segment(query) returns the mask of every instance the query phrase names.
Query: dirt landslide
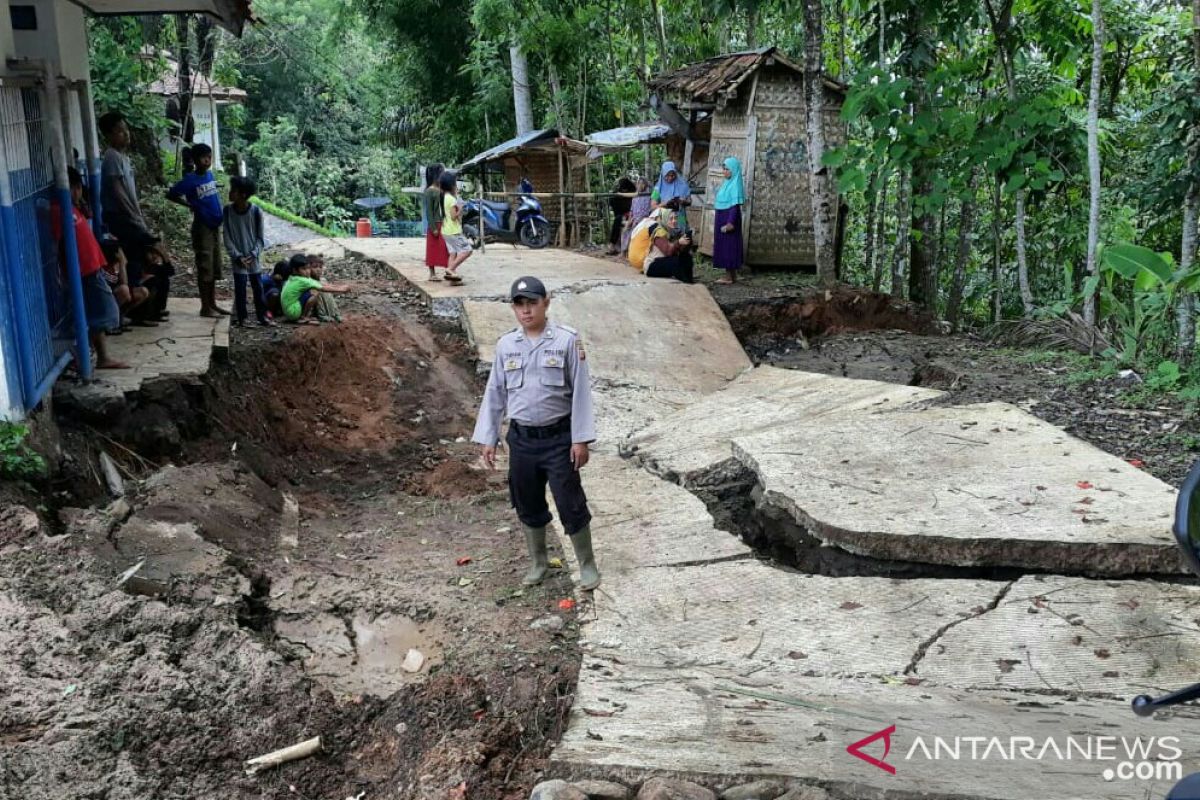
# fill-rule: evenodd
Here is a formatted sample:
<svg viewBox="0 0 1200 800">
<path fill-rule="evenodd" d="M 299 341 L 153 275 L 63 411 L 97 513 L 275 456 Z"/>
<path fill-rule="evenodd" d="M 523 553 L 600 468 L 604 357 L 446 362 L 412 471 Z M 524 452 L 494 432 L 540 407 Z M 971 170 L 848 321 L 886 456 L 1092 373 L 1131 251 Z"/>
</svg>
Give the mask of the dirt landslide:
<svg viewBox="0 0 1200 800">
<path fill-rule="evenodd" d="M 1146 394 L 1139 375 L 1100 370 L 1099 364 L 1074 353 L 1003 347 L 983 336 L 971 333 L 944 336 L 933 321 L 901 300 L 865 291 L 840 287 L 830 292 L 811 290 L 799 296 L 722 303 L 736 333 L 756 363 L 854 378 L 924 386 L 947 392 L 946 404 L 1007 401 L 1118 457 L 1134 462 L 1165 482 L 1178 487 L 1200 451 L 1200 420 L 1191 406 L 1170 396 Z"/>
<path fill-rule="evenodd" d="M 572 703 L 577 666 L 577 611 L 558 607 L 573 589 L 563 568 L 541 587 L 521 589 L 525 558 L 501 475 L 479 470 L 469 436 L 478 390 L 465 345 L 454 331 L 437 328 L 401 285 L 387 278 L 355 275 L 362 279 L 340 325 L 233 330 L 230 363 L 210 375 L 205 406 L 210 436 L 186 442 L 173 464 L 157 463 L 99 441 L 133 476 L 127 497 L 108 504 L 35 513 L 28 501 L 0 506 L 0 798 L 142 800 L 149 798 L 515 798 L 529 796 Z M 320 753 L 255 775 L 245 774 L 244 760 L 319 736 Z"/>
</svg>

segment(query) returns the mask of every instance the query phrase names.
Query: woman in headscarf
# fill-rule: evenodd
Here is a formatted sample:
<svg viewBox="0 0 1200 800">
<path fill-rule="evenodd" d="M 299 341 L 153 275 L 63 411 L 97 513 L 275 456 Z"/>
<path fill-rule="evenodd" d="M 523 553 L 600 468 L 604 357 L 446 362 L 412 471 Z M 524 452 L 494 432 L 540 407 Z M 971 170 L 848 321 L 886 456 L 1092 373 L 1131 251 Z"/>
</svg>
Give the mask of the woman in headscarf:
<svg viewBox="0 0 1200 800">
<path fill-rule="evenodd" d="M 613 213 L 613 219 L 609 239 L 609 246 L 608 255 L 616 255 L 620 253 L 619 246 L 621 242 L 622 231 L 630 213 L 633 198 L 629 196 L 635 192 L 636 188 L 632 180 L 627 176 L 621 176 L 610 199 L 610 207 Z"/>
<path fill-rule="evenodd" d="M 444 219 L 443 193 L 439 187 L 439 180 L 444 169 L 441 163 L 428 166 L 425 174 L 426 188 L 422 196 L 422 217 L 426 238 L 426 249 L 425 262 L 429 271 L 429 281 L 440 281 L 435 267 L 447 268 L 449 256 L 447 246 L 441 234 L 441 230 Z"/>
<path fill-rule="evenodd" d="M 726 270 L 726 275 L 715 282 L 727 286 L 736 282 L 738 270 L 743 266 L 742 207 L 745 201 L 741 163 L 736 157 L 727 157 L 723 163 L 724 181 L 719 188 L 715 198 L 714 207 L 716 211 L 714 227 L 713 260 L 714 267 Z"/>
<path fill-rule="evenodd" d="M 682 228 L 687 228 L 686 209 L 690 204 L 691 190 L 687 181 L 679 172 L 674 162 L 667 161 L 662 164 L 659 180 L 652 195 L 652 207 L 656 209 L 660 207 L 667 207 L 676 213 L 677 224 Z"/>
<path fill-rule="evenodd" d="M 651 207 L 650 186 L 648 181 L 643 176 L 636 179 L 635 189 L 637 196 L 632 199 L 628 220 L 622 237 L 621 246 L 622 253 L 628 251 L 633 232 L 640 223 L 650 215 Z"/>
</svg>

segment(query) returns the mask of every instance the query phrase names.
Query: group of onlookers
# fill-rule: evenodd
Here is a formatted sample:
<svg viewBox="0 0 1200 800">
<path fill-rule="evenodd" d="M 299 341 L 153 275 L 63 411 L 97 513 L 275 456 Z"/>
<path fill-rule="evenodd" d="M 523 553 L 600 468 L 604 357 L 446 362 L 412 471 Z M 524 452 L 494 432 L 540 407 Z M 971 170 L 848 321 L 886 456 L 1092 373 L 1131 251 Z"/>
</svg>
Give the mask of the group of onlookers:
<svg viewBox="0 0 1200 800">
<path fill-rule="evenodd" d="M 463 282 L 458 270 L 474 251 L 472 245 L 463 232 L 462 217 L 464 205 L 459 196 L 456 174 L 445 169 L 442 164 L 433 164 L 426 168 L 425 179 L 426 187 L 422 196 L 422 217 L 426 240 L 426 252 L 425 259 L 430 281 L 441 281 L 436 269 L 442 268 L 445 280 L 457 286 Z"/>
<path fill-rule="evenodd" d="M 659 179 L 652 192 L 643 178 L 635 182 L 627 176 L 620 180 L 610 201 L 614 219 L 609 238 L 609 255 L 625 254 L 631 265 L 649 277 L 674 278 L 686 283 L 694 283 L 694 235 L 687 222 L 687 210 L 691 203 L 691 188 L 674 163 L 668 160 L 662 165 Z M 736 281 L 738 270 L 743 266 L 742 209 L 745 200 L 740 161 L 730 156 L 723 163 L 723 181 L 714 199 L 715 217 L 713 244 L 713 263 L 716 268 L 725 270 L 727 274 L 716 282 L 729 285 Z"/>
<path fill-rule="evenodd" d="M 255 317 L 260 326 L 275 326 L 277 317 L 300 323 L 341 319 L 331 295 L 349 291 L 348 287 L 322 284 L 323 261 L 317 256 L 298 256 L 278 264 L 270 274 L 264 273 L 262 259 L 266 247 L 264 213 L 251 200 L 257 190 L 254 181 L 243 176 L 229 179 L 227 204 L 221 202 L 219 185 L 212 171 L 212 149 L 199 143 L 183 151 L 184 175 L 167 192 L 168 199 L 192 211 L 191 237 L 202 317 L 230 316 L 215 300 L 216 283 L 222 276 L 222 244 L 227 253 L 234 280 L 233 325 L 242 326 L 249 320 L 248 294 L 252 297 Z M 169 319 L 167 306 L 174 269 L 160 236 L 150 231 L 139 201 L 133 163 L 128 154 L 131 140 L 128 124 L 118 112 L 102 115 L 97 124 L 107 144 L 101 165 L 102 236 L 93 231 L 92 213 L 85 200 L 82 176 L 75 168 L 68 169 L 76 240 L 89 336 L 97 356 L 97 369 L 122 369 L 130 366 L 110 357 L 106 337 L 123 333 L 134 326 L 155 327 Z M 52 234 L 62 242 L 61 209 L 52 209 Z"/>
</svg>

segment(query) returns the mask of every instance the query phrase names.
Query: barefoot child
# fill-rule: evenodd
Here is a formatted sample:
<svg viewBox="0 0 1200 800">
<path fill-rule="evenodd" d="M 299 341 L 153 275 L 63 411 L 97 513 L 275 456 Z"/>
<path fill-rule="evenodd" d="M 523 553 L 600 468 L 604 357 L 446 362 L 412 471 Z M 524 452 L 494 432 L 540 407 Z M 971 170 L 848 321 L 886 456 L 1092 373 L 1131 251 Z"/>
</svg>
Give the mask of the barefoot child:
<svg viewBox="0 0 1200 800">
<path fill-rule="evenodd" d="M 166 197 L 171 201 L 189 208 L 193 214 L 191 234 L 201 305 L 200 316 L 207 317 L 229 315 L 229 311 L 217 306 L 215 298 L 215 285 L 221 274 L 221 228 L 223 215 L 218 186 L 211 170 L 212 150 L 207 144 L 198 144 L 190 148 L 195 168 L 169 189 Z"/>
<path fill-rule="evenodd" d="M 118 305 L 103 271 L 107 261 L 100 245 L 93 233 L 87 217 L 79 209 L 83 192 L 81 174 L 74 168 L 69 166 L 68 171 L 77 259 L 82 283 L 85 314 L 90 342 L 97 355 L 96 369 L 129 369 L 128 365 L 112 358 L 108 355 L 106 331 L 120 329 L 120 315 Z M 51 233 L 61 246 L 65 242 L 61 208 L 56 204 L 51 205 Z M 76 353 L 80 360 L 92 357 L 89 353 Z"/>
</svg>

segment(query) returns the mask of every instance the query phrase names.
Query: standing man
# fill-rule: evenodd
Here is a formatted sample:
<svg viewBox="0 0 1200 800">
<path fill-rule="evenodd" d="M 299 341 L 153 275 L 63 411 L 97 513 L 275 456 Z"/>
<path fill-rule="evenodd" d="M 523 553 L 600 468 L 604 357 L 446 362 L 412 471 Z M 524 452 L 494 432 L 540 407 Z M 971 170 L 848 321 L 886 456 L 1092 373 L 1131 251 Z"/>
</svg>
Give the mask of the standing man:
<svg viewBox="0 0 1200 800">
<path fill-rule="evenodd" d="M 578 473 L 589 460 L 588 444 L 596 439 L 590 382 L 583 343 L 576 330 L 546 319 L 550 303 L 544 283 L 533 277 L 517 278 L 509 292 L 518 326 L 500 338 L 472 440 L 482 446 L 482 458 L 493 470 L 502 417 L 507 414 L 510 422 L 506 440 L 510 454 L 508 477 L 511 501 L 523 525 L 532 565 L 524 580 L 525 586 L 540 583 L 547 574 L 546 526 L 552 519 L 545 497 L 546 485 L 550 486 L 564 531 L 568 534 L 579 562 L 581 590 L 591 591 L 601 584 L 593 553 L 590 529 L 591 515 Z"/>
</svg>

